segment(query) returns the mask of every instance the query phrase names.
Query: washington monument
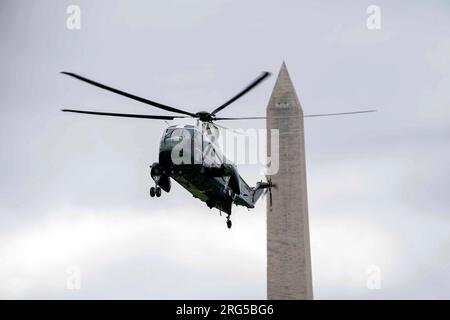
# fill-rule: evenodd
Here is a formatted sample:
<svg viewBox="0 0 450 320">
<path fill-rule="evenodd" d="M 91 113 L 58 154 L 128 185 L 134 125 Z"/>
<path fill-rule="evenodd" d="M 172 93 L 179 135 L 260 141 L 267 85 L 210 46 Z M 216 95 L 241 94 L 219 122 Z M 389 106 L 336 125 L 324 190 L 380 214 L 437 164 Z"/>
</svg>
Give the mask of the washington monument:
<svg viewBox="0 0 450 320">
<path fill-rule="evenodd" d="M 271 177 L 274 185 L 272 203 L 267 200 L 267 295 L 268 299 L 313 299 L 311 261 L 308 214 L 304 134 L 303 112 L 295 90 L 284 62 L 283 62 L 267 107 L 268 156 L 271 156 L 271 142 L 270 135 L 271 129 L 279 129 L 279 171 Z"/>
</svg>

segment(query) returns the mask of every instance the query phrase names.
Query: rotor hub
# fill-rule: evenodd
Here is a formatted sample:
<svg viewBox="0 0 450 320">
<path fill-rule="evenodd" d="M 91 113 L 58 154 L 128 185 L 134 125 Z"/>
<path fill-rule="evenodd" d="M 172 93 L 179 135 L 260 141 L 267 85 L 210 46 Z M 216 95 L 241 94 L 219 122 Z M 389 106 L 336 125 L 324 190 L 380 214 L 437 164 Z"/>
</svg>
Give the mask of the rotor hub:
<svg viewBox="0 0 450 320">
<path fill-rule="evenodd" d="M 211 122 L 213 119 L 213 115 L 210 113 L 206 111 L 199 111 L 201 112 L 197 112 L 195 115 L 200 121 L 207 122 Z"/>
</svg>

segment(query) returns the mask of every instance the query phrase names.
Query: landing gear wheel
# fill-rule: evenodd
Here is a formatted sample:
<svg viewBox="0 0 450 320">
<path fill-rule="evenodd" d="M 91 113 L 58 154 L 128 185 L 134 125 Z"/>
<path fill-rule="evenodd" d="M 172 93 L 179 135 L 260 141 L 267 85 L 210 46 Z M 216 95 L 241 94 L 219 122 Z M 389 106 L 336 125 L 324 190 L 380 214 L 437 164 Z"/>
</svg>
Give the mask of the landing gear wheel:
<svg viewBox="0 0 450 320">
<path fill-rule="evenodd" d="M 156 196 L 156 197 L 160 197 L 161 195 L 161 188 L 160 187 L 156 187 L 156 192 L 155 190 Z"/>
<path fill-rule="evenodd" d="M 228 218 L 226 224 L 227 222 L 227 226 L 230 230 L 232 226 L 232 221 Z"/>
<path fill-rule="evenodd" d="M 155 187 L 151 187 L 150 190 L 150 197 L 153 197 L 151 198 L 155 197 L 156 191 L 155 192 Z"/>
</svg>

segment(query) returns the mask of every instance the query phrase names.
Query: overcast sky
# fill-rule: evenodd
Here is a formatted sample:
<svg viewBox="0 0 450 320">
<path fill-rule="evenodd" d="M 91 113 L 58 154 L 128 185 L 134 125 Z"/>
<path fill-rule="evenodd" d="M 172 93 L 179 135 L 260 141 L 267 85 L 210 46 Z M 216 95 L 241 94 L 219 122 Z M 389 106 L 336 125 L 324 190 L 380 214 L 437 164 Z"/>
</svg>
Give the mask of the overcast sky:
<svg viewBox="0 0 450 320">
<path fill-rule="evenodd" d="M 243 1 L 232 0 L 109 1 L 0 1 L 0 148 L 0 298 L 148 298 L 155 299 L 238 298 L 266 299 L 266 264 L 265 199 L 254 210 L 233 207 L 233 229 L 227 230 L 224 219 L 174 183 L 172 192 L 157 199 L 148 197 L 149 165 L 157 160 L 159 141 L 165 122 L 94 117 L 60 113 L 61 107 L 108 111 L 164 114 L 158 110 L 60 75 L 59 71 L 72 71 L 145 97 L 192 111 L 215 109 L 265 69 L 276 74 L 224 112 L 223 116 L 263 116 L 281 63 L 285 60 L 305 113 L 337 112 L 377 108 L 379 113 L 344 117 L 307 119 L 305 125 L 314 298 L 319 299 L 450 298 L 450 165 L 450 3 L 446 1 Z M 381 30 L 368 30 L 366 7 L 374 4 L 381 8 Z M 69 30 L 66 26 L 68 5 L 81 7 L 81 30 Z M 261 166 L 243 166 L 240 173 L 251 185 L 261 179 Z M 381 273 L 381 288 L 371 291 L 366 284 L 374 265 Z M 66 285 L 73 270 L 81 270 L 81 290 L 71 290 Z M 226 123 L 233 128 L 264 128 L 264 121 Z"/>
</svg>

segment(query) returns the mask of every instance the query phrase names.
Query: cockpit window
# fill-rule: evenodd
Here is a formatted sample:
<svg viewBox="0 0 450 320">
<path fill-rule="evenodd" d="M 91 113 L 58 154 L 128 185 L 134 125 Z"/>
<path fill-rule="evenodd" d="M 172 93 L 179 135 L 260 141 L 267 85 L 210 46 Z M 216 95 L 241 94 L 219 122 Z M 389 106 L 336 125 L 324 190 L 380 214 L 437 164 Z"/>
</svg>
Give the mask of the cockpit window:
<svg viewBox="0 0 450 320">
<path fill-rule="evenodd" d="M 181 128 L 178 128 L 173 131 L 171 136 L 174 137 L 186 136 L 187 135 L 187 131 L 186 133 L 185 130 Z"/>
<path fill-rule="evenodd" d="M 193 134 L 192 129 L 180 128 L 170 128 L 166 130 L 164 137 L 164 139 L 179 137 L 190 138 L 192 135 Z"/>
</svg>

